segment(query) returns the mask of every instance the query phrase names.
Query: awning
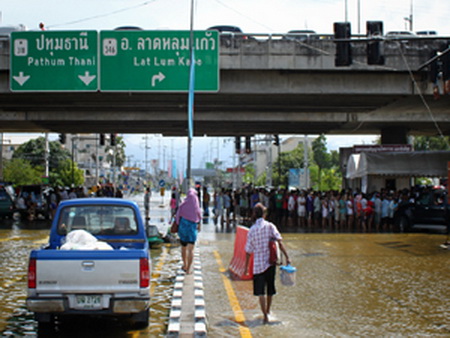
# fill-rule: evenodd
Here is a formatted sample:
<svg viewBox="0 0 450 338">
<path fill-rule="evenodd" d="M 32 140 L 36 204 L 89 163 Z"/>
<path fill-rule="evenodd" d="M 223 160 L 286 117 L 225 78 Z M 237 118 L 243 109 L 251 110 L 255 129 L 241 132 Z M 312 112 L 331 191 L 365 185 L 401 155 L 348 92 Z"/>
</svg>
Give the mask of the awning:
<svg viewBox="0 0 450 338">
<path fill-rule="evenodd" d="M 400 176 L 419 177 L 447 177 L 447 164 L 450 160 L 450 151 L 418 151 L 416 152 L 394 152 L 368 153 L 352 154 L 349 158 L 347 165 L 347 171 L 346 178 L 350 179 L 359 178 L 370 175 Z"/>
</svg>

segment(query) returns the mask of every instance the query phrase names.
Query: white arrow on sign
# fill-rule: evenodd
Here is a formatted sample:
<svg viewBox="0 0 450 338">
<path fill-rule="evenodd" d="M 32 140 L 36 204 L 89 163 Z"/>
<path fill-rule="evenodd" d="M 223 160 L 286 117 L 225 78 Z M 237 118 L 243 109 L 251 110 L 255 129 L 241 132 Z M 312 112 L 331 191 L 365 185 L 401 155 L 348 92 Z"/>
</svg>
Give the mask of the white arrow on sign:
<svg viewBox="0 0 450 338">
<path fill-rule="evenodd" d="M 30 77 L 29 75 L 25 76 L 23 72 L 19 72 L 19 76 L 13 76 L 14 80 L 17 81 L 20 86 L 24 86 L 23 85 Z"/>
<path fill-rule="evenodd" d="M 152 80 L 152 87 L 155 87 L 156 83 L 156 80 L 159 80 L 159 82 L 163 81 L 165 79 L 165 75 L 163 73 L 159 72 L 159 74 L 153 75 Z"/>
<path fill-rule="evenodd" d="M 96 75 L 89 75 L 89 72 L 87 71 L 86 70 L 85 75 L 80 75 L 78 76 L 83 83 L 87 86 L 96 78 Z"/>
</svg>

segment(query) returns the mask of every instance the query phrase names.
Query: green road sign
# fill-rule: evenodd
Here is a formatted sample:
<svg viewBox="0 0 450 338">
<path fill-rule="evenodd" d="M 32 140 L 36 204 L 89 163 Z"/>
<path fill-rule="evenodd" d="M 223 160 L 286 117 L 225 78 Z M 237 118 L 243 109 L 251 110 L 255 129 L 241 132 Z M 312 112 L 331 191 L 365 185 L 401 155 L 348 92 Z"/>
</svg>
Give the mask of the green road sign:
<svg viewBox="0 0 450 338">
<path fill-rule="evenodd" d="M 101 65 L 100 76 L 100 87 L 102 91 L 187 91 L 189 87 L 190 44 L 189 39 L 190 31 L 101 31 L 99 44 Z M 194 31 L 195 65 L 195 91 L 219 91 L 219 50 L 218 31 Z"/>
<path fill-rule="evenodd" d="M 12 32 L 11 37 L 11 50 L 10 87 L 12 91 L 96 91 L 98 87 L 98 31 L 36 31 L 34 32 Z"/>
</svg>

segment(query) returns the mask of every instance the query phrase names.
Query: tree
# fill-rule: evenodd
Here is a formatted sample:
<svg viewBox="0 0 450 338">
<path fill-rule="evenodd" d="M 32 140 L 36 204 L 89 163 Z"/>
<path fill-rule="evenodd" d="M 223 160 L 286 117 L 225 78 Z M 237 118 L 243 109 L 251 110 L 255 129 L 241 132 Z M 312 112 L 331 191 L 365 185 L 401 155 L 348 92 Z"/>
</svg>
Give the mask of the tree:
<svg viewBox="0 0 450 338">
<path fill-rule="evenodd" d="M 51 174 L 50 180 L 54 186 L 72 186 L 70 185 L 79 186 L 84 183 L 84 174 L 83 170 L 79 169 L 76 163 L 74 163 L 69 159 L 61 162 L 59 166 L 52 176 Z"/>
<path fill-rule="evenodd" d="M 14 185 L 18 186 L 19 185 L 39 184 L 42 182 L 42 178 L 44 171 L 41 166 L 33 167 L 28 160 L 20 159 L 15 158 L 6 162 L 4 168 L 4 177 L 5 181 L 10 182 Z"/>
<path fill-rule="evenodd" d="M 339 168 L 340 166 L 340 157 L 339 152 L 335 150 L 331 150 L 330 155 L 331 167 L 334 167 Z"/>
<path fill-rule="evenodd" d="M 34 167 L 38 166 L 45 167 L 45 137 L 38 137 L 37 139 L 33 139 L 21 145 L 15 150 L 13 155 L 13 159 L 23 159 L 28 161 Z M 70 152 L 63 148 L 58 141 L 49 141 L 49 169 L 50 171 L 54 170 L 58 167 L 60 162 L 64 161 L 71 158 Z"/>
<path fill-rule="evenodd" d="M 415 150 L 419 151 L 444 150 L 450 150 L 450 137 L 446 136 L 447 137 L 429 136 L 416 136 L 418 137 L 414 137 L 414 140 L 413 145 Z"/>
<path fill-rule="evenodd" d="M 322 173 L 322 182 L 321 182 L 323 190 L 327 191 L 330 190 L 339 190 L 342 186 L 342 175 L 338 167 L 333 166 L 332 168 L 328 169 L 324 169 Z"/>
<path fill-rule="evenodd" d="M 318 189 L 321 190 L 321 173 L 323 169 L 327 169 L 331 168 L 331 155 L 327 152 L 326 141 L 326 137 L 322 134 L 312 142 L 312 146 L 313 154 L 313 158 L 318 167 Z"/>
<path fill-rule="evenodd" d="M 72 162 L 70 152 L 62 147 L 58 141 L 49 141 L 49 184 L 55 186 L 69 186 L 73 183 L 76 185 L 81 185 L 84 181 L 84 173 L 74 165 L 73 178 L 72 177 Z M 33 177 L 27 176 L 22 179 L 20 184 L 37 184 L 42 183 L 42 176 L 44 175 L 45 157 L 45 137 L 40 137 L 26 142 L 17 148 L 13 155 L 13 160 L 21 160 L 29 163 L 34 172 L 37 172 L 38 179 Z M 25 167 L 23 170 L 27 170 Z"/>
<path fill-rule="evenodd" d="M 242 182 L 246 183 L 250 183 L 254 182 L 255 174 L 255 168 L 253 164 L 251 163 L 245 166 L 245 171 L 242 177 Z"/>
</svg>

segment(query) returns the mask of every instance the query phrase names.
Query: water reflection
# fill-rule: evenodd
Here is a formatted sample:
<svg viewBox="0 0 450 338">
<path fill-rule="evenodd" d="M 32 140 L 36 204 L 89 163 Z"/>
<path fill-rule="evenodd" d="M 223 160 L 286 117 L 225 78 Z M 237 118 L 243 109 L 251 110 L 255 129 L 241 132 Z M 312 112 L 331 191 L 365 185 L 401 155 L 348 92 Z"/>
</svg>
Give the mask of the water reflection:
<svg viewBox="0 0 450 338">
<path fill-rule="evenodd" d="M 27 285 L 27 280 L 26 276 L 29 252 L 47 242 L 50 225 L 48 221 L 42 221 L 24 222 L 12 220 L 1 221 L 0 230 L 0 283 L 2 290 L 0 294 L 0 331 L 3 337 L 32 336 L 59 337 L 122 337 L 138 335 L 157 337 L 164 337 L 168 323 L 168 319 L 176 269 L 180 259 L 180 250 L 176 247 L 171 247 L 165 244 L 151 251 L 153 270 L 156 266 L 160 267 L 156 278 L 152 280 L 152 294 L 150 314 L 150 325 L 145 329 L 136 331 L 130 327 L 129 322 L 110 318 L 84 317 L 66 317 L 56 321 L 55 327 L 50 330 L 39 330 L 33 314 L 27 310 L 25 304 Z M 163 264 L 158 264 L 161 256 L 165 256 Z M 161 255 L 162 250 L 166 250 L 165 255 Z"/>
</svg>

